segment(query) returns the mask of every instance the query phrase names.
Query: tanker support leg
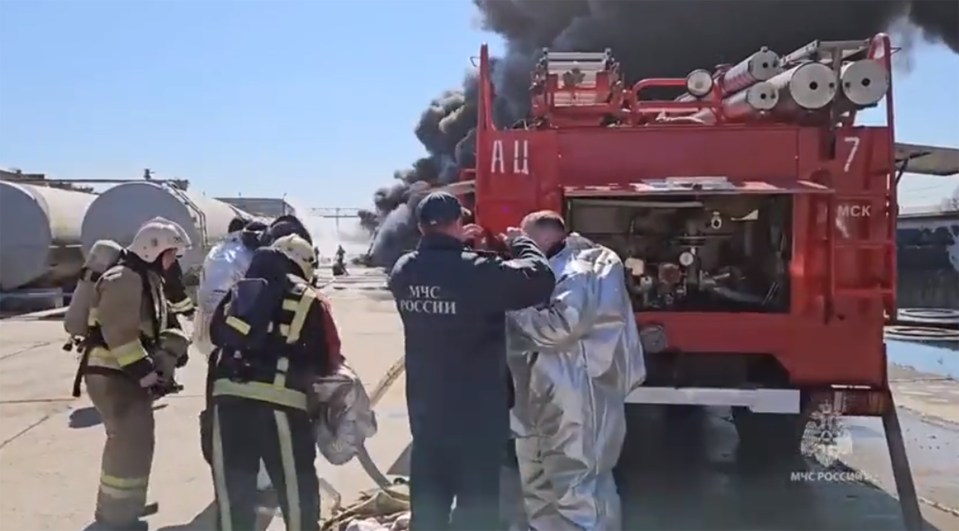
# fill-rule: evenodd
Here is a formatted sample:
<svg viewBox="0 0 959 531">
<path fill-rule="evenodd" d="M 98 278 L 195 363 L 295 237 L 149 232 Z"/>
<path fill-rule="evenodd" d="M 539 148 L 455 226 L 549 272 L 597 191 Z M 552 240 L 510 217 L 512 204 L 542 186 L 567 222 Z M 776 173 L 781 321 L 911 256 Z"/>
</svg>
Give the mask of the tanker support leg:
<svg viewBox="0 0 959 531">
<path fill-rule="evenodd" d="M 923 527 L 923 519 L 920 511 L 918 497 L 910 468 L 901 427 L 892 395 L 889 391 L 887 407 L 882 416 L 882 420 L 887 443 L 889 450 L 891 464 L 904 521 L 906 528 L 910 531 L 921 531 Z"/>
</svg>

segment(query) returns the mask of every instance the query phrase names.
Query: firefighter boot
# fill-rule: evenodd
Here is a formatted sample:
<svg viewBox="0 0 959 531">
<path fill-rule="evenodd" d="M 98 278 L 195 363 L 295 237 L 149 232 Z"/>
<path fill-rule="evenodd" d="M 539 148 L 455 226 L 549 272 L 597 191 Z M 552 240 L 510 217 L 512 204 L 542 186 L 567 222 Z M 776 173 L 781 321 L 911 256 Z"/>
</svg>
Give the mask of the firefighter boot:
<svg viewBox="0 0 959 531">
<path fill-rule="evenodd" d="M 146 498 L 154 448 L 154 422 L 152 404 L 148 392 L 126 377 L 119 375 L 89 374 L 85 376 L 89 397 L 102 418 L 107 435 L 102 458 L 100 484 L 97 499 L 96 516 L 99 523 L 120 528 L 140 528 L 139 519 L 154 508 L 146 506 Z"/>
</svg>

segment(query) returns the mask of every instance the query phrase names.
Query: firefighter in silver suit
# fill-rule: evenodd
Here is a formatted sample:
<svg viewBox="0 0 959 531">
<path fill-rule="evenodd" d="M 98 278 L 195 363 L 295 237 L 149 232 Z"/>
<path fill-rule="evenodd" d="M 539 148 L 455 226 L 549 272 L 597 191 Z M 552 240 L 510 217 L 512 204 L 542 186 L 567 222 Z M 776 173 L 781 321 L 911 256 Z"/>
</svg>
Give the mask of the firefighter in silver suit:
<svg viewBox="0 0 959 531">
<path fill-rule="evenodd" d="M 507 318 L 510 369 L 515 381 L 515 403 L 512 413 L 528 528 L 540 531 L 615 531 L 621 529 L 620 503 L 611 470 L 618 461 L 626 432 L 625 396 L 645 379 L 645 365 L 636 322 L 626 289 L 622 262 L 613 251 L 574 234 L 567 235 L 563 218 L 553 211 L 532 213 L 523 220 L 522 228 L 545 253 L 558 280 L 550 301 L 545 306 L 509 312 Z"/>
<path fill-rule="evenodd" d="M 107 437 L 103 452 L 95 517 L 101 527 L 116 529 L 147 529 L 147 524 L 139 519 L 148 512 L 146 501 L 154 449 L 154 422 L 152 401 L 161 382 L 158 367 L 167 364 L 154 362 L 158 357 L 185 356 L 185 341 L 178 343 L 180 352 L 162 352 L 168 321 L 168 302 L 164 296 L 162 275 L 191 244 L 182 228 L 175 223 L 161 218 L 155 218 L 141 227 L 123 253 L 118 263 L 104 272 L 97 281 L 90 312 L 91 333 L 87 340 L 87 362 L 82 371 L 88 395 L 102 418 Z"/>
</svg>

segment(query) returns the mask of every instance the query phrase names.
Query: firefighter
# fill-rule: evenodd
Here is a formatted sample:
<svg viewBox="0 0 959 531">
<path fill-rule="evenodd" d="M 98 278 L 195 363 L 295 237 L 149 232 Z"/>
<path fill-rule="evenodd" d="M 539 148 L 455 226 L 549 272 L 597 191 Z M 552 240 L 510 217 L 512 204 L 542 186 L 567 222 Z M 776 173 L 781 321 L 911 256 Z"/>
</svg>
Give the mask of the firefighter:
<svg viewBox="0 0 959 531">
<path fill-rule="evenodd" d="M 209 356 L 214 348 L 209 342 L 209 321 L 216 307 L 230 288 L 246 271 L 254 251 L 263 245 L 263 234 L 267 227 L 263 223 L 256 221 L 245 222 L 243 218 L 238 217 L 231 221 L 227 237 L 212 248 L 205 257 L 200 274 L 200 280 L 197 292 L 198 305 L 194 322 L 193 345 L 204 355 Z"/>
<path fill-rule="evenodd" d="M 219 352 L 212 383 L 213 417 L 213 468 L 220 529 L 254 529 L 257 495 L 256 475 L 262 459 L 276 490 L 288 530 L 319 530 L 319 504 L 318 481 L 315 468 L 316 444 L 311 416 L 315 410 L 308 397 L 313 377 L 332 374 L 340 364 L 339 338 L 328 304 L 308 283 L 314 272 L 316 257 L 311 243 L 295 233 L 278 238 L 270 247 L 257 250 L 247 272 L 218 307 L 211 323 L 211 337 Z"/>
<path fill-rule="evenodd" d="M 247 226 L 249 222 L 243 217 L 238 216 L 231 220 L 228 226 L 227 233 L 232 234 L 238 232 L 242 230 Z"/>
<path fill-rule="evenodd" d="M 577 235 L 567 235 L 563 218 L 556 212 L 544 211 L 527 215 L 521 226 L 548 256 L 558 281 L 549 304 L 508 313 L 509 364 L 515 380 L 516 402 L 513 412 L 519 432 L 516 447 L 527 519 L 530 529 L 556 531 L 613 531 L 621 529 L 620 504 L 612 471 L 620 455 L 626 431 L 625 397 L 645 379 L 645 366 L 635 318 L 626 289 L 623 264 L 614 252 Z"/>
<path fill-rule="evenodd" d="M 348 274 L 346 269 L 345 256 L 345 251 L 341 244 L 339 245 L 335 254 L 335 259 L 334 263 L 332 267 L 332 272 L 334 276 L 342 276 Z"/>
<path fill-rule="evenodd" d="M 493 254 L 469 250 L 463 242 L 475 238 L 481 229 L 474 225 L 462 226 L 460 201 L 446 192 L 433 192 L 419 203 L 416 212 L 422 239 L 415 250 L 400 257 L 387 280 L 404 325 L 407 400 L 412 436 L 410 482 L 413 531 L 431 531 L 451 528 L 451 507 L 455 501 L 456 510 L 452 516 L 452 528 L 485 530 L 499 527 L 499 475 L 503 449 L 509 437 L 508 377 L 506 365 L 505 312 L 547 301 L 555 281 L 546 259 L 533 242 L 512 228 L 505 238 L 515 258 L 506 261 Z"/>
<path fill-rule="evenodd" d="M 107 435 L 102 457 L 100 483 L 97 499 L 95 518 L 103 527 L 121 529 L 146 529 L 148 525 L 139 518 L 157 510 L 155 504 L 147 508 L 146 499 L 154 448 L 154 423 L 152 399 L 158 392 L 156 386 L 161 381 L 152 356 L 169 354 L 157 352 L 161 337 L 168 325 L 168 303 L 162 290 L 162 275 L 191 244 L 182 228 L 175 223 L 161 218 L 155 218 L 140 228 L 116 265 L 106 270 L 97 281 L 89 316 L 91 327 L 89 335 L 85 340 L 85 352 L 81 370 L 88 394 L 102 419 Z"/>
<path fill-rule="evenodd" d="M 199 415 L 201 450 L 205 460 L 212 466 L 212 379 L 217 359 L 212 345 L 209 340 L 209 330 L 210 320 L 216 308 L 230 289 L 246 272 L 255 251 L 264 245 L 266 240 L 263 235 L 268 225 L 258 221 L 247 221 L 238 216 L 229 225 L 230 233 L 226 239 L 216 245 L 206 256 L 201 273 L 201 281 L 197 292 L 199 304 L 197 315 L 194 321 L 194 346 L 207 357 L 208 369 L 206 387 L 206 402 L 204 410 Z M 276 497 L 271 487 L 265 468 L 261 466 L 258 478 L 259 498 L 263 506 L 276 508 Z"/>
<path fill-rule="evenodd" d="M 293 215 L 287 214 L 278 217 L 269 225 L 264 233 L 264 243 L 268 244 L 288 234 L 296 234 L 312 245 L 312 239 L 307 229 L 300 219 Z"/>
</svg>

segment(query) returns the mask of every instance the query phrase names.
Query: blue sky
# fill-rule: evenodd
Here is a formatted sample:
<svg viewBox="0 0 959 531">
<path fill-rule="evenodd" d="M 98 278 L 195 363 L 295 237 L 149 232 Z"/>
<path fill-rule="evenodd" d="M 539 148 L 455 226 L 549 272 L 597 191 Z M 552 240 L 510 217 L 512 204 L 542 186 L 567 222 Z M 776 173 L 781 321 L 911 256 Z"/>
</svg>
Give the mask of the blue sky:
<svg viewBox="0 0 959 531">
<path fill-rule="evenodd" d="M 172 0 L 165 2 L 109 0 L 0 0 L 0 167 L 14 167 L 64 178 L 135 178 L 148 166 L 160 175 L 190 178 L 193 188 L 211 195 L 277 196 L 288 194 L 311 206 L 368 206 L 373 189 L 390 181 L 393 170 L 406 166 L 424 151 L 411 130 L 428 101 L 445 89 L 458 86 L 481 42 L 488 41 L 499 50 L 499 38 L 479 31 L 472 2 L 429 0 L 390 2 L 383 0 L 274 1 L 258 0 Z M 899 140 L 959 147 L 959 58 L 940 46 L 918 45 L 911 73 L 895 78 Z M 959 184 L 955 179 L 910 179 L 901 190 L 906 203 L 932 204 Z"/>
</svg>

